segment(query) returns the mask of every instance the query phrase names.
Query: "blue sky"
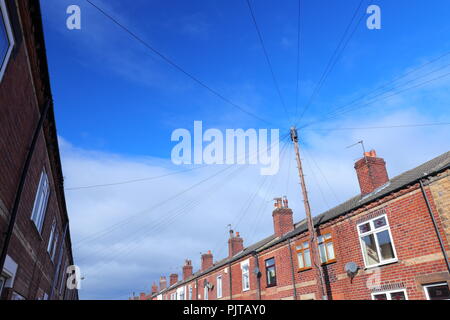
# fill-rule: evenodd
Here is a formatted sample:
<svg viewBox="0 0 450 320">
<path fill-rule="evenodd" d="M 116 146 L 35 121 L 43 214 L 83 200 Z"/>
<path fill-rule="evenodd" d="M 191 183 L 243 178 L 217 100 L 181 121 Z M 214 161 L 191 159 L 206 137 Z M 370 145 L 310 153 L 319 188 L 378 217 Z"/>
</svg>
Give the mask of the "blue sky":
<svg viewBox="0 0 450 320">
<path fill-rule="evenodd" d="M 156 56 L 98 12 L 84 0 L 47 0 L 41 2 L 58 131 L 61 140 L 66 186 L 97 184 L 149 176 L 170 170 L 171 132 L 178 128 L 192 129 L 194 120 L 202 120 L 206 128 L 266 128 L 267 124 L 248 116 L 222 101 Z M 195 76 L 231 100 L 263 118 L 276 122 L 284 134 L 291 124 L 280 103 L 245 0 L 111 1 L 92 0 L 143 39 Z M 349 182 L 341 182 L 347 174 L 353 175 L 352 162 L 361 154 L 359 149 L 348 150 L 344 147 L 364 138 L 368 148 L 375 148 L 388 162 L 391 177 L 448 150 L 449 127 L 384 130 L 352 130 L 341 132 L 324 132 L 311 129 L 439 122 L 448 122 L 449 82 L 446 77 L 417 89 L 312 127 L 302 135 L 302 143 L 318 163 L 338 192 L 329 189 L 322 180 L 322 190 L 312 191 L 313 205 L 318 213 L 327 208 L 319 194 L 330 192 L 329 207 L 358 192 L 356 178 Z M 332 110 L 450 50 L 448 41 L 450 2 L 446 0 L 427 1 L 423 0 L 365 1 L 358 14 L 358 19 L 370 3 L 381 6 L 382 30 L 367 30 L 364 17 L 301 123 L 318 120 Z M 356 0 L 301 0 L 300 80 L 299 109 L 304 108 L 360 1 Z M 138 186 L 67 193 L 74 242 L 153 203 L 154 198 L 146 195 L 156 188 L 162 198 L 203 176 L 192 174 L 153 185 Z M 135 256 L 123 261 L 105 258 L 101 263 L 119 266 L 115 275 L 123 277 L 124 262 L 134 275 L 113 286 L 105 279 L 86 277 L 86 289 L 80 293 L 83 298 L 126 298 L 131 291 L 147 290 L 167 266 L 181 264 L 183 259 L 206 249 L 204 240 L 222 233 L 229 218 L 221 216 L 220 225 L 209 234 L 198 229 L 199 238 L 188 242 L 179 234 L 164 234 L 164 239 L 175 239 L 187 247 L 178 251 L 179 256 L 168 256 L 158 249 L 138 248 Z M 298 1 L 254 1 L 252 5 L 283 97 L 291 116 L 295 108 L 297 44 L 297 19 Z M 224 203 L 224 212 L 238 212 L 254 187 L 252 178 L 240 181 L 244 187 L 240 196 L 232 188 L 224 190 L 221 198 L 233 199 L 236 207 Z M 66 29 L 66 9 L 72 3 L 81 7 L 82 30 Z M 85 269 L 93 268 L 100 261 L 86 251 L 75 249 L 75 257 L 84 260 Z M 285 185 L 292 184 L 292 199 L 298 195 L 295 175 L 285 182 L 288 171 L 282 172 L 278 193 L 285 192 Z M 265 224 L 256 233 L 255 240 L 271 232 L 269 208 Z M 450 62 L 447 56 L 421 71 L 423 75 Z M 100 241 L 93 245 L 113 252 L 110 241 Z M 111 237 L 117 241 L 135 230 L 125 229 Z M 411 141 L 415 141 L 415 155 L 405 160 L 404 153 L 410 153 Z M 87 229 L 83 227 L 94 213 L 99 216 Z M 198 209 L 198 219 L 204 218 L 204 209 Z M 300 200 L 291 200 L 292 206 L 299 205 Z M 300 205 L 296 218 L 302 218 Z M 141 261 L 143 251 L 149 260 Z M 157 265 L 151 265 L 155 259 L 162 261 Z M 269 194 L 265 202 L 277 195 Z M 412 74 L 406 81 L 420 75 Z"/>
</svg>

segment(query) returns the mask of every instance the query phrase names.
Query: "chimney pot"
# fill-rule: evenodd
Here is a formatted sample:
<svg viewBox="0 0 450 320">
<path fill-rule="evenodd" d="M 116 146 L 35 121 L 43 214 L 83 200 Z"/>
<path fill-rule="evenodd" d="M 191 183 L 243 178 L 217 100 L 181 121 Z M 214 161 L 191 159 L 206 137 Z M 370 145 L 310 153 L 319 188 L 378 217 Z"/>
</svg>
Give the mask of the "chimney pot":
<svg viewBox="0 0 450 320">
<path fill-rule="evenodd" d="M 354 167 L 356 171 L 358 180 L 360 186 L 361 194 L 364 195 L 368 194 L 374 191 L 379 187 L 383 185 L 389 181 L 389 180 L 384 159 L 377 157 L 376 150 L 372 150 L 364 153 L 364 157 L 360 159 L 355 163 Z"/>
<path fill-rule="evenodd" d="M 192 276 L 193 272 L 193 268 L 191 260 L 187 260 L 189 259 L 185 260 L 185 264 L 182 269 L 183 273 L 183 280 L 185 280 L 191 276 Z"/>
<path fill-rule="evenodd" d="M 178 282 L 178 274 L 173 273 L 173 274 L 170 275 L 170 286 L 171 286 L 176 283 Z"/>
<path fill-rule="evenodd" d="M 243 238 L 241 238 L 239 232 L 236 232 L 236 236 L 234 237 L 230 237 L 228 241 L 229 255 L 229 257 L 231 257 L 242 251 L 244 249 L 243 242 Z"/>
<path fill-rule="evenodd" d="M 160 290 L 162 290 L 166 289 L 167 285 L 166 277 L 165 276 L 161 276 L 160 279 Z"/>
<path fill-rule="evenodd" d="M 293 217 L 293 213 L 291 209 L 287 207 L 287 198 L 284 199 L 285 204 L 284 208 L 281 203 L 282 198 L 275 198 L 276 202 L 275 208 L 272 213 L 274 226 L 274 232 L 277 237 L 281 236 L 293 230 L 294 228 Z"/>
<path fill-rule="evenodd" d="M 210 250 L 208 250 L 208 252 L 204 254 L 202 254 L 201 259 L 201 270 L 203 271 L 213 266 L 213 256 Z"/>
</svg>

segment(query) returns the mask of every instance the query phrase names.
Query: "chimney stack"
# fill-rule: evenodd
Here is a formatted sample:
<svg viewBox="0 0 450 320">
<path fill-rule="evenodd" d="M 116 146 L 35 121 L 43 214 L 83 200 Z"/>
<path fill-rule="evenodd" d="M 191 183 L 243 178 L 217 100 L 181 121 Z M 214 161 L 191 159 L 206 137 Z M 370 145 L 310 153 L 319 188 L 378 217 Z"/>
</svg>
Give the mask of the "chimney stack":
<svg viewBox="0 0 450 320">
<path fill-rule="evenodd" d="M 161 276 L 160 279 L 160 290 L 163 290 L 167 288 L 167 283 L 166 278 L 165 276 Z"/>
<path fill-rule="evenodd" d="M 275 198 L 274 209 L 273 214 L 272 212 L 274 227 L 274 231 L 275 235 L 279 237 L 293 230 L 294 228 L 293 218 L 293 214 L 292 210 L 288 206 L 288 201 L 286 197 L 281 198 Z"/>
<path fill-rule="evenodd" d="M 178 282 L 178 274 L 173 273 L 171 274 L 170 275 L 170 286 L 171 286 L 176 283 Z"/>
<path fill-rule="evenodd" d="M 243 239 L 240 237 L 239 232 L 236 232 L 236 235 L 234 235 L 234 231 L 232 230 L 230 230 L 230 238 L 228 239 L 229 257 L 231 257 L 242 251 L 244 248 L 243 243 Z"/>
<path fill-rule="evenodd" d="M 201 255 L 201 271 L 203 271 L 213 266 L 213 256 L 210 250 L 206 253 Z"/>
<path fill-rule="evenodd" d="M 192 276 L 193 272 L 193 268 L 191 260 L 185 260 L 185 264 L 182 269 L 183 273 L 183 280 L 185 280 L 191 276 Z"/>
<path fill-rule="evenodd" d="M 362 196 L 368 194 L 372 192 L 389 181 L 389 180 L 384 159 L 377 157 L 375 149 L 368 152 L 364 152 L 364 157 L 360 159 L 355 163 L 354 167 L 356 171 Z"/>
<path fill-rule="evenodd" d="M 158 287 L 156 283 L 154 281 L 151 288 L 151 293 L 152 295 L 158 292 Z"/>
<path fill-rule="evenodd" d="M 146 294 L 143 292 L 141 292 L 139 298 L 139 300 L 146 300 Z"/>
</svg>

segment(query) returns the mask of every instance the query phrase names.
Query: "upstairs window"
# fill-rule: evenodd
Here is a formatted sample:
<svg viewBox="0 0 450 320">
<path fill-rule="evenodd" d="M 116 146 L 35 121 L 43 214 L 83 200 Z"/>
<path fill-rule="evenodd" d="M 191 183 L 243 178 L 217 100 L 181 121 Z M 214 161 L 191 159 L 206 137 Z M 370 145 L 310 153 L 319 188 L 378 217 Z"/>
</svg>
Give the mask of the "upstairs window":
<svg viewBox="0 0 450 320">
<path fill-rule="evenodd" d="M 265 261 L 266 274 L 267 286 L 267 287 L 271 287 L 276 285 L 276 275 L 275 260 L 274 258 L 270 258 Z"/>
<path fill-rule="evenodd" d="M 249 290 L 250 288 L 249 262 L 248 260 L 241 262 L 242 278 L 242 290 L 245 291 Z"/>
<path fill-rule="evenodd" d="M 217 279 L 217 298 L 222 298 L 222 276 L 218 276 Z"/>
<path fill-rule="evenodd" d="M 57 229 L 57 222 L 55 218 L 53 221 L 51 232 L 49 237 L 48 246 L 47 250 L 50 256 L 53 262 L 56 254 L 56 251 L 58 240 L 59 235 Z"/>
<path fill-rule="evenodd" d="M 192 286 L 189 286 L 189 289 L 188 298 L 189 296 L 188 300 L 192 300 L 192 295 L 193 291 L 192 290 Z"/>
<path fill-rule="evenodd" d="M 50 190 L 48 178 L 45 169 L 41 174 L 40 179 L 35 198 L 31 219 L 35 224 L 39 233 L 41 232 L 47 206 Z"/>
<path fill-rule="evenodd" d="M 204 300 L 208 300 L 208 288 L 205 284 L 204 289 Z"/>
<path fill-rule="evenodd" d="M 0 83 L 2 79 L 14 45 L 14 40 L 13 36 L 10 22 L 5 4 L 5 0 L 0 0 Z"/>
<path fill-rule="evenodd" d="M 367 267 L 371 267 L 393 262 L 397 261 L 395 250 L 392 240 L 390 229 L 386 215 L 384 215 L 362 223 L 357 226 L 363 255 L 366 268 Z"/>
<path fill-rule="evenodd" d="M 326 233 L 326 234 L 318 236 L 318 243 L 321 262 L 322 264 L 331 263 L 336 261 L 332 238 L 330 233 Z"/>
<path fill-rule="evenodd" d="M 299 270 L 303 270 L 310 269 L 311 267 L 311 260 L 309 243 L 307 242 L 302 242 L 296 246 L 297 257 L 298 261 Z"/>
</svg>

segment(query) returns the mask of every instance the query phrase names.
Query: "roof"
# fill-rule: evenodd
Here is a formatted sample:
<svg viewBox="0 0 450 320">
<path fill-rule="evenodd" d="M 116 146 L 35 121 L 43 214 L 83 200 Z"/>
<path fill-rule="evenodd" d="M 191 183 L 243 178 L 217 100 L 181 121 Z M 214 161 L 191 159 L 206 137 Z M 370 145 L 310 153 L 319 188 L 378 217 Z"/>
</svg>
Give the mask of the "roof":
<svg viewBox="0 0 450 320">
<path fill-rule="evenodd" d="M 426 162 L 415 168 L 405 172 L 391 179 L 384 185 L 378 188 L 370 194 L 364 195 L 360 194 L 317 216 L 313 219 L 316 226 L 327 222 L 352 211 L 396 191 L 400 190 L 406 186 L 417 183 L 420 180 L 438 173 L 450 168 L 450 151 L 449 151 L 433 159 Z M 160 294 L 177 287 L 194 279 L 217 269 L 227 264 L 238 260 L 254 252 L 260 252 L 277 244 L 304 232 L 307 231 L 307 226 L 304 219 L 295 224 L 294 230 L 281 237 L 277 237 L 272 235 L 256 243 L 245 248 L 234 256 L 223 259 L 204 271 L 198 271 L 189 278 L 178 282 L 156 294 Z"/>
</svg>

